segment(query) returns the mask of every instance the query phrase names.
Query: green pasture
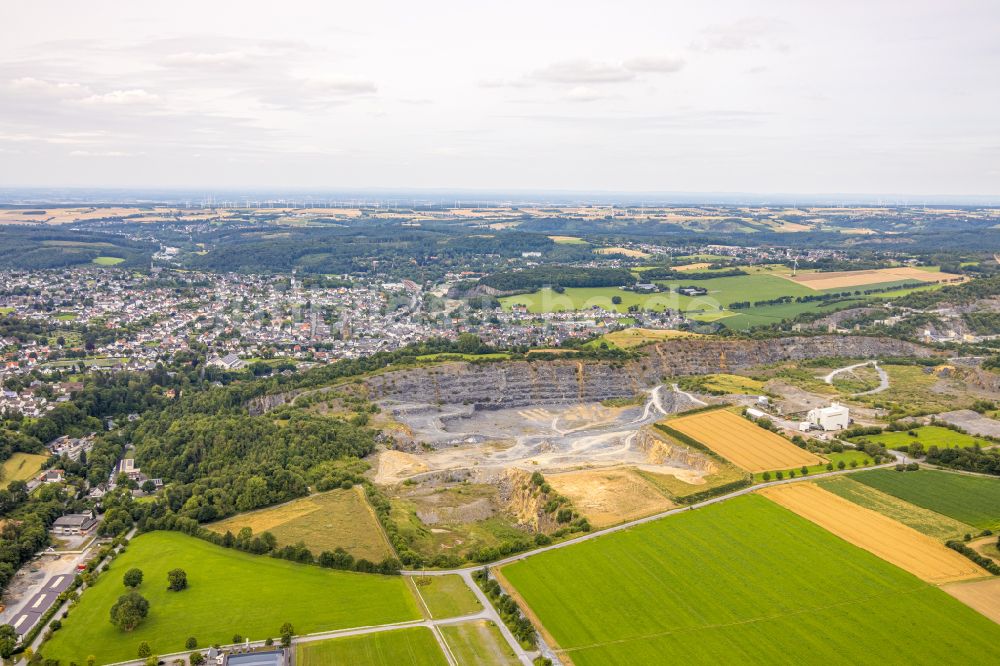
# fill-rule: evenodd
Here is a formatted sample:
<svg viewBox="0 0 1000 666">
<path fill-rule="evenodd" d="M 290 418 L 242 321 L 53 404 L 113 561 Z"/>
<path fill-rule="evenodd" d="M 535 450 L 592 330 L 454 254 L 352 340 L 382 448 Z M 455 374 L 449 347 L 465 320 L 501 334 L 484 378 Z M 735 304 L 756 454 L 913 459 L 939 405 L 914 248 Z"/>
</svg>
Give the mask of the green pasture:
<svg viewBox="0 0 1000 666">
<path fill-rule="evenodd" d="M 925 451 L 931 446 L 936 446 L 940 449 L 949 448 L 971 448 L 977 443 L 984 447 L 992 445 L 990 441 L 954 431 L 940 426 L 929 425 L 915 428 L 910 431 L 887 431 L 877 435 L 872 435 L 853 438 L 853 442 L 864 439 L 884 446 L 891 449 L 897 449 L 901 446 L 909 446 L 915 443 L 919 443 L 923 445 Z M 916 434 L 911 436 L 910 432 Z"/>
<path fill-rule="evenodd" d="M 482 610 L 482 605 L 471 589 L 458 574 L 438 576 L 416 576 L 412 578 L 418 592 L 433 619 L 440 619 L 456 617 L 473 614 Z"/>
<path fill-rule="evenodd" d="M 934 587 L 758 495 L 748 495 L 521 560 L 501 570 L 565 653 L 577 666 L 661 664 L 731 664 L 980 663 L 996 650 L 1000 626 Z"/>
<path fill-rule="evenodd" d="M 1000 529 L 1000 479 L 926 469 L 910 472 L 898 472 L 887 469 L 865 471 L 851 476 L 856 480 L 903 500 L 981 529 Z"/>
<path fill-rule="evenodd" d="M 5 488 L 13 481 L 27 481 L 37 475 L 48 458 L 46 455 L 15 452 L 0 465 L 0 489 Z"/>
<path fill-rule="evenodd" d="M 472 621 L 446 625 L 440 628 L 442 636 L 458 664 L 462 666 L 517 666 L 520 662 L 494 622 L 482 620 Z"/>
<path fill-rule="evenodd" d="M 100 665 L 135 658 L 139 642 L 146 641 L 155 655 L 182 651 L 187 637 L 195 636 L 200 646 L 229 643 L 236 634 L 255 640 L 276 637 L 282 624 L 290 621 L 298 634 L 419 619 L 421 614 L 404 578 L 330 570 L 225 548 L 177 532 L 153 532 L 136 537 L 91 588 L 85 590 L 80 601 L 51 640 L 42 645 L 40 651 L 46 658 L 85 665 L 88 655 L 94 655 Z M 150 602 L 149 616 L 132 632 L 123 632 L 110 623 L 109 609 L 126 590 L 122 583 L 122 573 L 135 566 L 144 572 L 144 580 L 138 591 Z M 166 590 L 167 571 L 179 567 L 186 571 L 190 588 L 179 593 Z"/>
<path fill-rule="evenodd" d="M 430 629 L 423 627 L 406 628 L 301 644 L 296 647 L 295 662 L 297 666 L 326 666 L 337 664 L 356 666 L 448 666 L 447 661 Z"/>
<path fill-rule="evenodd" d="M 649 294 L 628 291 L 615 287 L 593 287 L 567 288 L 560 294 L 548 288 L 525 294 L 504 297 L 499 300 L 506 311 L 515 305 L 525 305 L 531 313 L 559 312 L 587 310 L 597 307 L 604 310 L 626 313 L 631 305 L 642 309 L 660 311 L 665 309 L 680 310 L 695 320 L 710 321 L 720 320 L 726 327 L 737 329 L 777 322 L 808 311 L 830 312 L 847 307 L 857 300 L 870 297 L 895 298 L 917 290 L 938 287 L 934 284 L 914 289 L 897 289 L 881 294 L 855 296 L 853 292 L 873 288 L 885 288 L 904 284 L 899 282 L 870 285 L 853 289 L 840 289 L 817 291 L 776 275 L 754 271 L 748 275 L 697 280 L 675 280 L 658 283 L 664 287 L 695 286 L 709 290 L 707 295 L 695 297 L 684 296 L 674 292 Z M 851 291 L 850 299 L 836 302 L 795 302 L 753 307 L 741 310 L 727 310 L 728 306 L 736 302 L 769 300 L 786 296 L 794 297 Z M 614 296 L 621 297 L 621 304 L 611 303 Z"/>
</svg>

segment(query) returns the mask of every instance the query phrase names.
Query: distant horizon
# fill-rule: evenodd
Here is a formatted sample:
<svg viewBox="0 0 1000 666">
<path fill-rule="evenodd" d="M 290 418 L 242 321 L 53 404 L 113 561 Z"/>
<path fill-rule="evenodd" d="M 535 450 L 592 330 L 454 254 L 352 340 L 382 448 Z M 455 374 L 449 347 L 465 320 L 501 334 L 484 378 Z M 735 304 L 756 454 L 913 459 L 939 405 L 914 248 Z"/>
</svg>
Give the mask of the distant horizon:
<svg viewBox="0 0 1000 666">
<path fill-rule="evenodd" d="M 111 205 L 118 204 L 151 205 L 162 204 L 243 208 L 249 200 L 252 208 L 264 208 L 263 203 L 299 207 L 321 207 L 325 205 L 369 205 L 490 207 L 540 205 L 616 205 L 636 207 L 695 205 L 756 205 L 916 207 L 923 206 L 1000 206 L 1000 194 L 960 195 L 939 194 L 925 195 L 898 193 L 705 191 L 636 191 L 620 190 L 414 187 L 321 188 L 309 187 L 113 187 L 40 186 L 0 187 L 0 205 L 9 206 L 46 204 L 53 205 Z"/>
</svg>

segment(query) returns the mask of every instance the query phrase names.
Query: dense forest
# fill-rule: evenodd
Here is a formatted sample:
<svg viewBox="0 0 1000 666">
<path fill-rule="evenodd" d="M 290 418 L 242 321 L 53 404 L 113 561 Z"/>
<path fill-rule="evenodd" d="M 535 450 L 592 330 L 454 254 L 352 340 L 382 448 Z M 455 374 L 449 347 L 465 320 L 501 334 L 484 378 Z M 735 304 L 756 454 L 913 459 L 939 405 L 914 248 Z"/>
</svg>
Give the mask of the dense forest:
<svg viewBox="0 0 1000 666">
<path fill-rule="evenodd" d="M 547 286 L 558 287 L 612 287 L 630 285 L 636 283 L 636 279 L 627 269 L 607 268 L 593 268 L 556 265 L 558 266 L 540 266 L 522 270 L 497 272 L 480 279 L 478 284 L 504 292 L 531 291 Z"/>
<path fill-rule="evenodd" d="M 121 267 L 146 266 L 150 256 L 157 248 L 154 243 L 130 240 L 120 235 L 97 232 L 72 231 L 53 227 L 36 228 L 11 225 L 0 225 L 0 268 L 27 270 L 59 268 L 90 263 L 99 256 L 110 256 L 124 259 Z"/>
</svg>

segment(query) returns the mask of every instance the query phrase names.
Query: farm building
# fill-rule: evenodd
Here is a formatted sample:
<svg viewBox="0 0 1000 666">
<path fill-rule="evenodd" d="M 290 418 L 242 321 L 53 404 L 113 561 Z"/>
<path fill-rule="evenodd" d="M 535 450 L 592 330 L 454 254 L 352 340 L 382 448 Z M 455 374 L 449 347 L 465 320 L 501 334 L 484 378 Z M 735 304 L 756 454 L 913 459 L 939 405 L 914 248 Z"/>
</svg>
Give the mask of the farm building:
<svg viewBox="0 0 1000 666">
<path fill-rule="evenodd" d="M 66 514 L 56 519 L 53 523 L 51 529 L 52 533 L 57 536 L 66 536 L 86 534 L 97 525 L 97 521 L 92 514 Z"/>
<path fill-rule="evenodd" d="M 825 431 L 838 430 L 843 429 L 848 427 L 850 422 L 849 409 L 837 403 L 833 403 L 828 407 L 812 409 L 807 413 L 807 421 L 813 425 Z"/>
</svg>

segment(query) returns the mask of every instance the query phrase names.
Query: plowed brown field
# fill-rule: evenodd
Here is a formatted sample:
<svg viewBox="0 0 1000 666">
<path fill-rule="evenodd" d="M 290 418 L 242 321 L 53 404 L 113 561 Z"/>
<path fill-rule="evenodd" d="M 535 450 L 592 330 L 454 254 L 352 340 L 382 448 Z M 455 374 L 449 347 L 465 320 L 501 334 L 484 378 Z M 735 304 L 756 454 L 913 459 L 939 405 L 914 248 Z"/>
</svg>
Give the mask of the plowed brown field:
<svg viewBox="0 0 1000 666">
<path fill-rule="evenodd" d="M 820 464 L 825 462 L 817 456 L 796 446 L 777 434 L 760 427 L 736 414 L 725 410 L 715 410 L 668 420 L 666 425 L 700 442 L 739 467 L 754 473 Z"/>
<path fill-rule="evenodd" d="M 794 483 L 762 489 L 761 494 L 851 543 L 866 550 L 930 583 L 939 584 L 982 577 L 990 575 L 966 558 L 937 541 L 887 517 L 846 500 L 811 483 Z"/>
<path fill-rule="evenodd" d="M 1000 624 L 1000 578 L 995 577 L 991 579 L 968 583 L 957 583 L 945 586 L 942 589 L 951 595 L 982 614 Z"/>
</svg>

